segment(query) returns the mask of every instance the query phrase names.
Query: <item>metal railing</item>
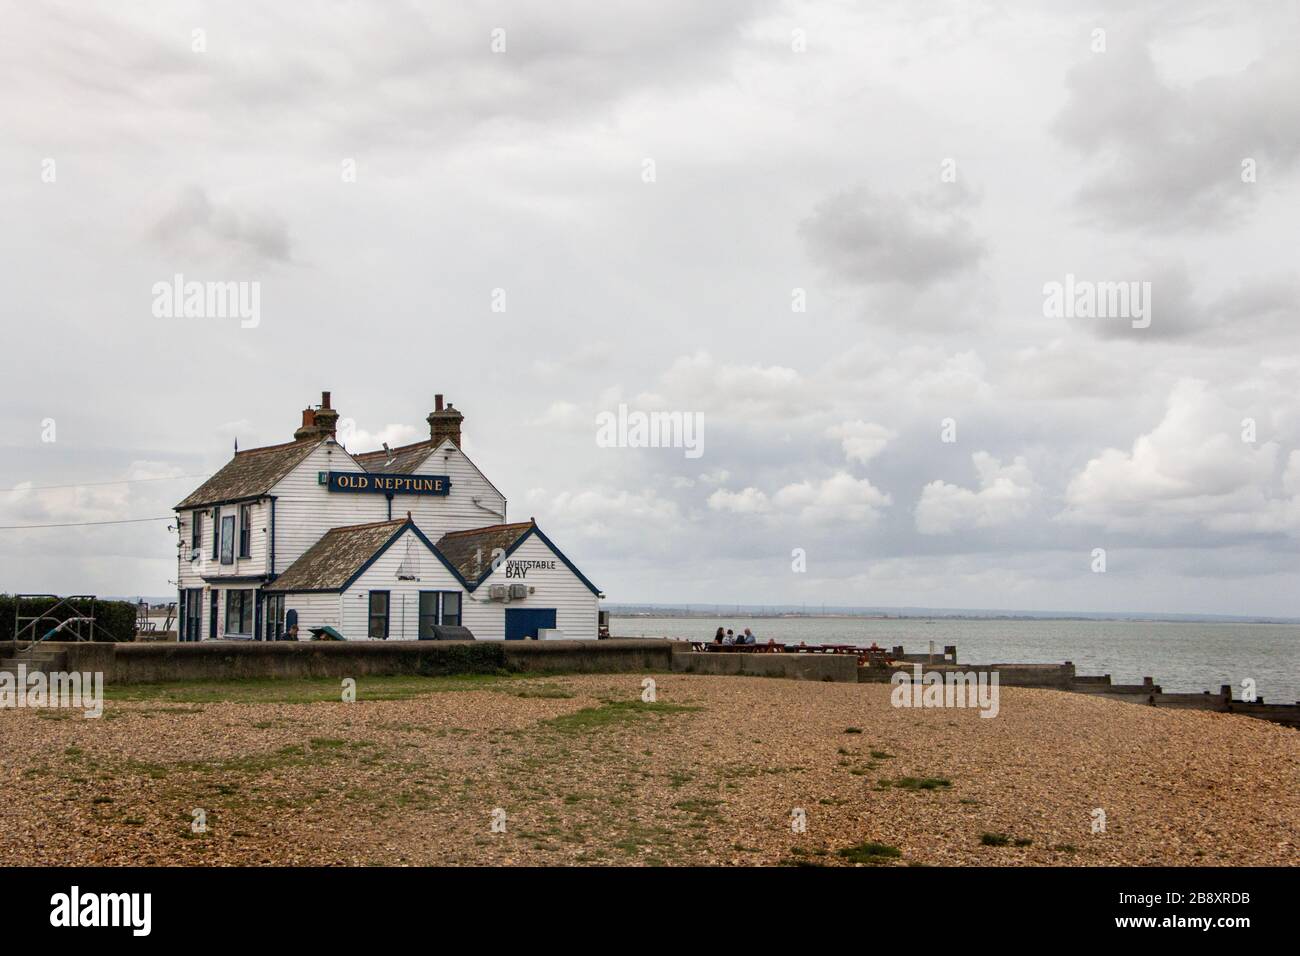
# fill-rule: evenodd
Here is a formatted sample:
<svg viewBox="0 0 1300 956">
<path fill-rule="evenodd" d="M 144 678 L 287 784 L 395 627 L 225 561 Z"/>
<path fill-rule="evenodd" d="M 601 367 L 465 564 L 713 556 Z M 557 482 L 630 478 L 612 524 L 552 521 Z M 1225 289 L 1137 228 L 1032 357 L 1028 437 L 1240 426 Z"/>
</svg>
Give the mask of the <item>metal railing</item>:
<svg viewBox="0 0 1300 956">
<path fill-rule="evenodd" d="M 95 595 L 73 595 L 62 597 L 52 594 L 14 594 L 14 654 L 20 653 L 70 628 L 71 639 L 78 641 L 93 641 L 95 637 Z M 22 614 L 22 606 L 24 601 L 48 600 L 54 603 L 35 614 Z M 54 627 L 37 637 L 37 626 L 43 621 L 54 622 Z M 79 611 L 72 603 L 79 602 L 89 602 L 89 614 Z M 18 643 L 23 640 L 29 641 L 25 647 L 19 648 Z M 55 616 L 61 609 L 65 612 L 64 616 Z"/>
</svg>

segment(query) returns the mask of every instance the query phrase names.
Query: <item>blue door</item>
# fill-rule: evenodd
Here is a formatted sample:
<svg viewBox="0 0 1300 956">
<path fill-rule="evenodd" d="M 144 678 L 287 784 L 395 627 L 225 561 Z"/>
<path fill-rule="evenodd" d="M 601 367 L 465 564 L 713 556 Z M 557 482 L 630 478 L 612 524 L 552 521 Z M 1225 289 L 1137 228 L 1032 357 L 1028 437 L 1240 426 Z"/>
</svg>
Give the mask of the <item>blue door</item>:
<svg viewBox="0 0 1300 956">
<path fill-rule="evenodd" d="M 507 640 L 518 640 L 528 638 L 537 638 L 539 629 L 556 627 L 556 609 L 516 609 L 506 608 L 505 613 L 505 636 Z"/>
</svg>

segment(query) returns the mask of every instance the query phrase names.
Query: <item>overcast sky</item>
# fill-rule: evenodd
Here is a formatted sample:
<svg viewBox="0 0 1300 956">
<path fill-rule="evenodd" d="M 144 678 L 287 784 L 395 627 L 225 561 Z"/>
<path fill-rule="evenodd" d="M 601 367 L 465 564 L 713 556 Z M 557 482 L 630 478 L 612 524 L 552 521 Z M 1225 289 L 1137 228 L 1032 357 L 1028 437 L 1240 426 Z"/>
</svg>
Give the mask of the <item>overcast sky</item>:
<svg viewBox="0 0 1300 956">
<path fill-rule="evenodd" d="M 776 2 L 530 3 L 4 3 L 0 2 L 0 258 L 3 322 L 0 487 L 0 525 L 93 522 L 167 515 L 199 478 L 41 490 L 37 486 L 208 474 L 241 448 L 290 440 L 302 408 L 330 389 L 361 450 L 423 438 L 435 391 L 465 412 L 465 449 L 508 498 L 511 519 L 533 517 L 613 601 L 790 603 L 1296 615 L 1300 564 L 1300 340 L 1295 257 L 1300 246 L 1300 25 L 1295 2 L 997 4 Z M 175 588 L 175 536 L 160 523 L 0 532 L 0 590 L 166 595 Z M 260 282 L 260 319 L 156 317 L 152 286 L 179 273 L 192 280 Z M 703 449 L 599 447 L 595 416 L 618 407 L 703 415 Z M 1046 314 L 1045 285 L 1081 281 L 1150 283 L 1150 322 Z"/>
</svg>

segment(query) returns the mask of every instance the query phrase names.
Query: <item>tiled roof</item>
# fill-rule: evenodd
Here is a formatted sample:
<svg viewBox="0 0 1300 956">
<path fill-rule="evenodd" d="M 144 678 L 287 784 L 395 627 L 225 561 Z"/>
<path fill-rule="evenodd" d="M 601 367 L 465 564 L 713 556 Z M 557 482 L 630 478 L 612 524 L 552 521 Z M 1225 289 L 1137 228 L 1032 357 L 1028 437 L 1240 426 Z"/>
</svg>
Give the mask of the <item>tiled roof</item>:
<svg viewBox="0 0 1300 956">
<path fill-rule="evenodd" d="M 408 518 L 335 528 L 327 532 L 283 572 L 267 589 L 276 591 L 309 591 L 341 589 L 386 545 L 410 522 Z"/>
<path fill-rule="evenodd" d="M 491 563 L 497 548 L 506 552 L 536 526 L 530 521 L 520 523 L 504 524 L 447 533 L 436 544 L 437 549 L 459 572 L 470 584 L 475 586 L 492 571 Z"/>
<path fill-rule="evenodd" d="M 264 447 L 237 452 L 229 462 L 175 507 L 183 509 L 254 497 L 266 493 L 299 464 L 318 446 L 323 439 L 314 439 Z"/>
<path fill-rule="evenodd" d="M 431 439 L 416 443 L 391 449 L 387 451 L 381 450 L 353 455 L 354 459 L 367 471 L 372 473 L 413 474 L 435 449 L 438 443 Z"/>
</svg>

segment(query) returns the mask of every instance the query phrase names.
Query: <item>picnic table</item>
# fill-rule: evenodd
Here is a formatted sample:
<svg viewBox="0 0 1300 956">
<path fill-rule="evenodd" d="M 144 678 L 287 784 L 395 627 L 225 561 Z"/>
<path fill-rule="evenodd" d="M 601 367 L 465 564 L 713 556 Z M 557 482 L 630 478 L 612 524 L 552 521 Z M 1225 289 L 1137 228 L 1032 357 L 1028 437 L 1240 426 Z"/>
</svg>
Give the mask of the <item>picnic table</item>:
<svg viewBox="0 0 1300 956">
<path fill-rule="evenodd" d="M 865 665 L 876 664 L 887 664 L 890 658 L 886 649 L 874 646 L 869 647 L 853 644 L 783 644 L 779 643 L 737 644 L 716 644 L 710 641 L 691 641 L 692 649 L 698 652 L 765 653 L 850 654 L 857 656 L 859 664 Z"/>
</svg>

